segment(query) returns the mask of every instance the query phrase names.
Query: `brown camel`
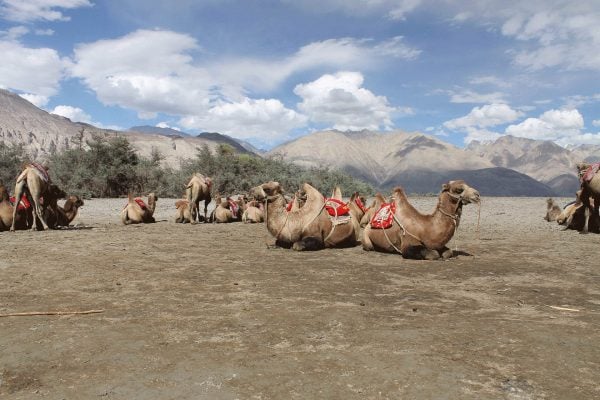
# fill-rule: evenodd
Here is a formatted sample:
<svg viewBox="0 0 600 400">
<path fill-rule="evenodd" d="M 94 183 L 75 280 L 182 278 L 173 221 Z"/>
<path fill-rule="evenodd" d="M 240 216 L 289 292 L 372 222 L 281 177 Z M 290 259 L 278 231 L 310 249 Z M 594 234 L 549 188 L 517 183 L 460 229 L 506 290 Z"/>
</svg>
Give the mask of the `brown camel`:
<svg viewBox="0 0 600 400">
<path fill-rule="evenodd" d="M 386 200 L 381 193 L 377 193 L 374 199 L 366 210 L 362 218 L 361 217 L 360 225 L 362 229 L 368 224 L 369 224 L 375 214 L 380 208 L 382 204 L 386 203 Z"/>
<path fill-rule="evenodd" d="M 186 187 L 186 198 L 190 203 L 193 208 L 192 215 L 195 215 L 200 223 L 199 202 L 203 200 L 204 202 L 204 221 L 207 221 L 207 211 L 208 205 L 211 201 L 211 196 L 212 182 L 211 178 L 207 177 L 199 173 L 195 173 L 190 180 Z"/>
<path fill-rule="evenodd" d="M 580 233 L 589 233 L 590 215 L 592 215 L 594 221 L 594 225 L 599 226 L 600 192 L 600 175 L 598 171 L 600 168 L 600 163 L 593 164 L 581 163 L 576 165 L 577 167 L 581 185 L 581 199 L 585 209 L 584 225 Z M 592 197 L 594 205 L 591 204 L 590 199 Z"/>
<path fill-rule="evenodd" d="M 330 198 L 326 200 L 326 208 L 330 216 L 337 217 L 336 213 L 347 213 L 350 217 L 350 223 L 352 224 L 356 241 L 360 240 L 360 235 L 361 229 L 360 222 L 366 211 L 366 210 L 363 204 L 364 200 L 360 196 L 358 192 L 353 193 L 352 197 L 347 203 L 343 201 L 342 191 L 339 187 L 335 187 Z M 344 217 L 344 215 L 340 215 L 340 222 Z M 331 212 L 332 209 L 336 211 Z"/>
<path fill-rule="evenodd" d="M 71 195 L 67 199 L 62 207 L 55 204 L 54 207 L 48 207 L 45 211 L 45 216 L 49 227 L 53 229 L 60 227 L 68 227 L 77 215 L 79 208 L 83 206 L 84 203 L 79 196 Z"/>
<path fill-rule="evenodd" d="M 10 198 L 7 189 L 2 185 L 0 185 L 0 231 L 8 231 L 13 224 L 13 214 L 14 208 L 18 208 L 18 203 L 15 207 L 10 201 Z M 25 208 L 21 207 L 21 209 L 17 210 L 16 217 L 15 229 L 20 230 L 27 229 L 28 226 L 27 221 L 27 212 Z"/>
<path fill-rule="evenodd" d="M 197 210 L 193 207 L 189 201 L 184 199 L 180 199 L 175 202 L 176 210 L 176 214 L 175 223 L 189 223 L 196 224 L 196 214 Z"/>
<path fill-rule="evenodd" d="M 41 199 L 48 189 L 50 180 L 47 171 L 47 169 L 38 164 L 28 164 L 22 173 L 18 176 L 15 187 L 14 193 L 15 199 L 20 199 L 23 194 L 29 193 L 33 202 L 33 214 L 38 217 L 33 219 L 31 229 L 37 231 L 38 218 L 44 229 L 49 228 L 44 218 L 44 212 Z M 11 232 L 15 230 L 17 207 L 13 208 L 13 223 L 10 228 Z"/>
<path fill-rule="evenodd" d="M 262 203 L 255 200 L 253 200 L 246 203 L 244 211 L 242 215 L 242 222 L 247 223 L 260 223 L 264 222 L 264 213 Z"/>
<path fill-rule="evenodd" d="M 432 214 L 426 215 L 422 214 L 410 204 L 402 188 L 397 187 L 394 191 L 392 206 L 395 206 L 395 210 L 392 214 L 391 227 L 380 229 L 373 228 L 373 223 L 366 225 L 363 236 L 363 249 L 368 250 L 375 250 L 394 253 L 399 253 L 404 257 L 434 259 L 451 257 L 452 251 L 445 246 L 450 241 L 459 225 L 463 205 L 471 203 L 480 203 L 480 193 L 461 180 L 456 180 L 443 185 L 436 208 Z"/>
<path fill-rule="evenodd" d="M 582 189 L 576 192 L 576 200 L 565 206 L 561 213 L 556 219 L 557 223 L 565 226 L 565 230 L 570 229 L 580 231 L 583 229 L 585 222 L 585 208 L 581 199 Z M 592 232 L 598 232 L 599 228 L 596 224 L 596 219 L 590 219 L 588 229 Z M 593 209 L 594 203 L 593 197 L 588 200 Z"/>
<path fill-rule="evenodd" d="M 216 207 L 212 212 L 210 216 L 209 221 L 213 223 L 228 223 L 234 221 L 237 217 L 237 209 L 235 211 L 232 211 L 233 201 L 228 198 L 223 200 L 219 194 L 216 194 L 215 199 Z M 234 206 L 237 207 L 237 204 Z"/>
<path fill-rule="evenodd" d="M 544 215 L 544 220 L 551 222 L 556 221 L 556 218 L 561 214 L 562 210 L 554 201 L 551 197 L 546 200 L 547 204 L 547 211 L 545 217 Z"/>
<path fill-rule="evenodd" d="M 143 202 L 141 198 L 135 198 L 135 200 L 131 194 L 128 195 L 128 202 L 121 212 L 121 220 L 123 224 L 152 223 L 156 221 L 153 216 L 158 198 L 154 193 L 149 193 L 147 204 Z"/>
<path fill-rule="evenodd" d="M 356 241 L 352 224 L 346 223 L 335 225 L 325 209 L 325 200 L 321 193 L 307 183 L 303 184 L 302 189 L 306 196 L 306 202 L 298 209 L 287 211 L 287 202 L 284 196 L 280 183 L 271 181 L 263 184 L 252 189 L 252 193 L 256 199 L 265 203 L 266 224 L 268 230 L 275 238 L 275 245 L 296 250 L 317 250 L 326 247 L 341 247 L 355 245 Z"/>
</svg>

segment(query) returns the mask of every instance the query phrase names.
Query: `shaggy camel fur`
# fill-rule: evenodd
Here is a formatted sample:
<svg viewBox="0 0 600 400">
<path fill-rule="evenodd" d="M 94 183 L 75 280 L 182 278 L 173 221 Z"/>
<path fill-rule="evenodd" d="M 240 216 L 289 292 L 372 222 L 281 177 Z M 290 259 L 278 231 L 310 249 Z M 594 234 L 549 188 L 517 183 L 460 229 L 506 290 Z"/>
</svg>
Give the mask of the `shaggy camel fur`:
<svg viewBox="0 0 600 400">
<path fill-rule="evenodd" d="M 190 180 L 186 187 L 186 198 L 190 203 L 193 208 L 192 215 L 195 215 L 200 223 L 199 206 L 199 202 L 203 200 L 204 202 L 204 221 L 207 221 L 207 211 L 208 205 L 211 201 L 211 194 L 212 182 L 211 178 L 205 176 L 199 173 L 195 173 Z"/>
<path fill-rule="evenodd" d="M 262 204 L 254 200 L 249 202 L 245 204 L 245 209 L 242 215 L 242 222 L 247 223 L 260 223 L 264 222 L 264 213 Z"/>
<path fill-rule="evenodd" d="M 219 194 L 216 194 L 215 199 L 216 207 L 212 212 L 210 216 L 209 221 L 213 223 L 228 223 L 234 221 L 238 217 L 236 212 L 235 216 L 231 209 L 230 200 L 228 197 L 224 201 Z"/>
<path fill-rule="evenodd" d="M 128 202 L 121 213 L 121 222 L 126 225 L 130 224 L 145 223 L 154 223 L 155 221 L 153 216 L 158 198 L 154 193 L 149 193 L 147 203 L 143 208 L 130 193 L 128 196 Z"/>
<path fill-rule="evenodd" d="M 2 185 L 0 185 L 0 231 L 8 231 L 13 224 L 13 212 L 15 207 L 10 203 L 10 199 L 9 194 L 6 188 Z M 20 230 L 27 229 L 27 210 L 18 210 L 16 214 L 17 220 L 15 224 L 15 229 Z"/>
<path fill-rule="evenodd" d="M 546 200 L 547 204 L 547 211 L 545 217 L 544 215 L 544 220 L 551 222 L 556 221 L 556 218 L 561 214 L 562 210 L 554 201 L 551 197 Z"/>
<path fill-rule="evenodd" d="M 45 211 L 45 216 L 49 227 L 53 229 L 60 227 L 68 227 L 77 215 L 79 208 L 85 204 L 82 199 L 75 195 L 70 195 L 67 199 L 62 207 L 57 205 L 54 207 L 48 207 Z"/>
<path fill-rule="evenodd" d="M 581 188 L 582 192 L 581 197 L 582 202 L 585 208 L 585 214 L 584 225 L 580 233 L 588 233 L 590 221 L 590 215 L 593 217 L 595 226 L 599 226 L 600 192 L 600 173 L 596 172 L 590 181 L 586 181 L 583 176 L 591 164 L 583 163 L 579 163 L 577 167 L 581 183 Z M 594 201 L 594 205 L 591 204 L 590 199 L 591 197 Z"/>
<path fill-rule="evenodd" d="M 196 214 L 197 210 L 193 207 L 189 201 L 184 199 L 180 199 L 175 202 L 176 209 L 176 213 L 175 222 L 178 223 L 189 223 L 196 224 Z"/>
<path fill-rule="evenodd" d="M 356 241 L 353 226 L 347 223 L 335 226 L 326 211 L 324 197 L 317 190 L 307 183 L 303 184 L 302 188 L 306 196 L 306 202 L 298 209 L 287 211 L 287 202 L 284 196 L 280 183 L 271 181 L 256 187 L 251 190 L 255 198 L 259 201 L 264 201 L 265 205 L 266 223 L 268 231 L 275 237 L 275 244 L 280 247 L 289 248 L 296 250 L 317 250 L 326 247 L 339 247 L 355 245 Z"/>
<path fill-rule="evenodd" d="M 471 203 L 479 203 L 480 199 L 479 192 L 467 185 L 463 180 L 449 182 L 443 185 L 436 208 L 432 214 L 426 215 L 422 214 L 409 203 L 403 189 L 398 187 L 394 190 L 393 199 L 396 209 L 392 226 L 387 229 L 373 229 L 370 224 L 365 227 L 363 238 L 363 249 L 368 250 L 376 250 L 386 252 L 398 252 L 404 257 L 434 259 L 451 257 L 452 251 L 445 246 L 450 241 L 459 225 L 463 205 Z"/>
<path fill-rule="evenodd" d="M 23 194 L 29 192 L 33 202 L 33 214 L 38 217 L 33 219 L 31 230 L 37 230 L 38 219 L 42 222 L 43 229 L 47 229 L 48 227 L 44 217 L 44 210 L 41 201 L 41 199 L 47 191 L 49 187 L 49 180 L 46 172 L 46 175 L 32 164 L 26 166 L 24 170 L 17 179 L 14 192 L 15 199 L 20 199 Z M 17 207 L 15 207 L 13 211 L 13 223 L 10 228 L 11 232 L 15 230 Z"/>
</svg>

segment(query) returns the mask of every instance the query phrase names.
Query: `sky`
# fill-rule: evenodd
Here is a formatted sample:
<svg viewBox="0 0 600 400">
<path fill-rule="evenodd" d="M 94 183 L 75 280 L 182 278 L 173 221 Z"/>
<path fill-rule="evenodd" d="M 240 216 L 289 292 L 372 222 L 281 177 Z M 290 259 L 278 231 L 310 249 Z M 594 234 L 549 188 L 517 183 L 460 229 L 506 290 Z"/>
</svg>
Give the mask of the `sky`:
<svg viewBox="0 0 600 400">
<path fill-rule="evenodd" d="M 563 146 L 600 143 L 600 0 L 237 0 L 0 0 L 0 88 L 12 90 L 44 110 L 101 127 L 122 130 L 138 125 L 168 127 L 194 134 L 206 131 L 226 134 L 266 149 L 314 131 L 329 129 L 421 132 L 462 147 L 474 140 L 489 141 L 508 134 L 525 138 L 551 140 Z"/>
</svg>

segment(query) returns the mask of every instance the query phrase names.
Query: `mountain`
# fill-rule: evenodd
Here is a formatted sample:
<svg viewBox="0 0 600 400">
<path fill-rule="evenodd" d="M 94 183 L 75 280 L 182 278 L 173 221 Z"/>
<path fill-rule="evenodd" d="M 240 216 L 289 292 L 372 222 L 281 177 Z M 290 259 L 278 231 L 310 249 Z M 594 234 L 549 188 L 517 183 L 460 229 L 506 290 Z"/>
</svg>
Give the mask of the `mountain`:
<svg viewBox="0 0 600 400">
<path fill-rule="evenodd" d="M 129 131 L 139 132 L 160 135 L 170 137 L 181 137 L 192 136 L 187 133 L 177 130 L 170 128 L 165 128 L 153 126 L 145 125 L 143 126 L 136 126 L 129 128 Z"/>
<path fill-rule="evenodd" d="M 229 136 L 214 132 L 201 132 L 197 137 L 216 142 L 229 145 L 234 148 L 237 152 L 242 153 L 256 153 L 248 149 L 239 141 Z"/>
<path fill-rule="evenodd" d="M 571 150 L 562 147 L 551 141 L 546 141 L 521 138 L 505 135 L 493 142 L 483 143 L 472 141 L 465 150 L 475 153 L 480 157 L 491 162 L 496 166 L 513 169 L 529 176 L 551 187 L 556 194 L 570 196 L 579 188 L 579 182 L 576 173 L 576 163 L 588 158 L 593 159 L 594 149 L 596 154 L 600 155 L 597 147 L 586 152 L 588 146 Z"/>
<path fill-rule="evenodd" d="M 13 144 L 22 144 L 31 158 L 35 160 L 43 159 L 53 152 L 72 148 L 96 136 L 107 138 L 118 136 L 125 136 L 134 148 L 143 156 L 147 157 L 151 155 L 153 150 L 158 150 L 165 158 L 164 163 L 173 167 L 178 167 L 181 160 L 195 157 L 198 149 L 205 145 L 214 151 L 224 141 L 215 141 L 210 138 L 194 137 L 180 134 L 166 134 L 162 130 L 160 135 L 153 132 L 147 133 L 136 131 L 127 131 L 123 132 L 98 128 L 89 124 L 73 122 L 67 118 L 52 114 L 40 109 L 18 95 L 6 90 L 0 89 L 0 141 Z"/>
<path fill-rule="evenodd" d="M 562 154 L 566 150 L 552 143 L 514 141 L 509 147 L 512 138 L 506 138 L 506 143 L 500 142 L 496 147 L 475 142 L 470 148 L 462 149 L 427 135 L 397 131 L 388 133 L 381 133 L 369 131 L 351 132 L 325 131 L 311 134 L 281 145 L 271 151 L 268 155 L 278 155 L 292 162 L 306 166 L 322 166 L 340 169 L 386 190 L 400 184 L 409 193 L 438 193 L 442 183 L 452 179 L 463 179 L 479 189 L 485 195 L 538 196 L 547 196 L 565 193 L 573 195 L 572 184 L 576 178 L 570 168 L 571 159 Z M 551 167 L 545 166 L 548 158 L 554 161 Z"/>
</svg>

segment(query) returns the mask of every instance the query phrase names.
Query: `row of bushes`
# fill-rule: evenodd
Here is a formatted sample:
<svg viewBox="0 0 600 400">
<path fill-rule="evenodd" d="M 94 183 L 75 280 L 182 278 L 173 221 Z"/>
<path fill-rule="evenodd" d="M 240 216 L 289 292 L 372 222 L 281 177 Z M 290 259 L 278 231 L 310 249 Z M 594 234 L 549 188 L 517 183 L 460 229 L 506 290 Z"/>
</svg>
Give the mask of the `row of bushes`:
<svg viewBox="0 0 600 400">
<path fill-rule="evenodd" d="M 216 152 L 211 152 L 207 146 L 199 149 L 196 158 L 182 161 L 178 169 L 162 166 L 163 155 L 155 151 L 147 158 L 139 156 L 125 137 L 104 138 L 97 137 L 87 141 L 87 145 L 51 155 L 49 159 L 50 174 L 54 182 L 69 194 L 76 194 L 85 198 L 96 197 L 119 197 L 131 192 L 135 194 L 144 194 L 153 191 L 160 197 L 181 197 L 186 185 L 193 173 L 200 172 L 213 178 L 215 190 L 224 195 L 248 192 L 250 188 L 270 180 L 278 181 L 289 190 L 295 190 L 304 182 L 309 182 L 324 194 L 329 193 L 335 185 L 340 186 L 346 195 L 356 191 L 368 195 L 374 193 L 371 186 L 344 173 L 326 168 L 303 168 L 280 159 L 266 158 L 245 154 L 237 154 L 229 145 L 220 145 Z M 6 184 L 12 185 L 22 166 L 27 160 L 22 147 L 10 146 L 0 143 L 0 179 Z"/>
</svg>

